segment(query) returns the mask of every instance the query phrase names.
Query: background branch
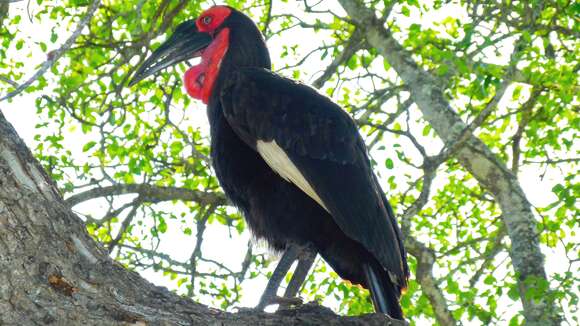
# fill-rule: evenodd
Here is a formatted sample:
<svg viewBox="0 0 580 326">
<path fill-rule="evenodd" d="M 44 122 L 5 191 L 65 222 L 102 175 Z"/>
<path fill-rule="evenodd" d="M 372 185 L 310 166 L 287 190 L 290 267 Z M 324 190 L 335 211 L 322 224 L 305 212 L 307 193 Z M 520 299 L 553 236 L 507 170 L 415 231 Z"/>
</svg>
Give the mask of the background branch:
<svg viewBox="0 0 580 326">
<path fill-rule="evenodd" d="M 89 23 L 100 4 L 100 0 L 93 0 L 90 4 L 84 17 L 79 22 L 76 28 L 70 37 L 63 43 L 59 49 L 52 51 L 50 57 L 41 66 L 29 79 L 22 83 L 14 90 L 0 98 L 0 101 L 9 99 L 17 95 L 23 91 L 39 78 L 54 65 L 55 62 L 59 60 L 62 56 L 75 42 L 84 29 Z"/>
</svg>

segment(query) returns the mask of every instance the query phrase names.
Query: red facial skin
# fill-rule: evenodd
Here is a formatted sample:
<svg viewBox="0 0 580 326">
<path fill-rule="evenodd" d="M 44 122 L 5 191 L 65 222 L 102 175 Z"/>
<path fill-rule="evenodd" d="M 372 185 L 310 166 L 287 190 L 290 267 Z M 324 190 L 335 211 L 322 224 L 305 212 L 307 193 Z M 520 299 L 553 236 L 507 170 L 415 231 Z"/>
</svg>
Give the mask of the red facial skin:
<svg viewBox="0 0 580 326">
<path fill-rule="evenodd" d="M 189 95 L 194 98 L 202 100 L 206 104 L 208 103 L 214 83 L 217 78 L 221 61 L 228 48 L 229 42 L 229 29 L 225 28 L 215 37 L 213 42 L 203 51 L 200 64 L 192 67 L 185 73 L 184 80 L 185 87 Z"/>
<path fill-rule="evenodd" d="M 210 33 L 210 34 L 218 28 L 231 13 L 231 9 L 227 7 L 223 6 L 215 6 L 203 12 L 197 20 L 196 23 L 198 30 L 202 32 Z"/>
<path fill-rule="evenodd" d="M 201 56 L 201 63 L 192 67 L 185 73 L 184 80 L 184 84 L 187 92 L 191 97 L 202 100 L 207 105 L 211 92 L 218 75 L 221 62 L 229 46 L 229 28 L 224 28 L 215 36 L 212 42 L 203 52 Z M 213 35 L 217 29 L 231 13 L 230 9 L 224 6 L 216 6 L 207 10 L 197 19 L 196 24 L 199 31 L 208 33 Z"/>
</svg>

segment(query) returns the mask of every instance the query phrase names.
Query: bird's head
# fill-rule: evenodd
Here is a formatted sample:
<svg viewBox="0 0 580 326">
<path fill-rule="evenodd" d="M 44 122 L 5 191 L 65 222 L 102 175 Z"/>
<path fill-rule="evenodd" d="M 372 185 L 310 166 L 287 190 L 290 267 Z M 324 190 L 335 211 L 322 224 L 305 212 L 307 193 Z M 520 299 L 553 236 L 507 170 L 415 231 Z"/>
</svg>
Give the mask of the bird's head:
<svg viewBox="0 0 580 326">
<path fill-rule="evenodd" d="M 176 64 L 197 57 L 201 57 L 201 62 L 186 71 L 184 78 L 185 87 L 189 95 L 207 103 L 220 78 L 236 67 L 247 66 L 270 68 L 270 59 L 263 39 L 257 27 L 251 19 L 242 13 L 228 6 L 215 6 L 203 12 L 198 18 L 180 23 L 171 36 L 143 62 L 136 72 L 129 84 L 130 87 L 147 77 Z"/>
</svg>

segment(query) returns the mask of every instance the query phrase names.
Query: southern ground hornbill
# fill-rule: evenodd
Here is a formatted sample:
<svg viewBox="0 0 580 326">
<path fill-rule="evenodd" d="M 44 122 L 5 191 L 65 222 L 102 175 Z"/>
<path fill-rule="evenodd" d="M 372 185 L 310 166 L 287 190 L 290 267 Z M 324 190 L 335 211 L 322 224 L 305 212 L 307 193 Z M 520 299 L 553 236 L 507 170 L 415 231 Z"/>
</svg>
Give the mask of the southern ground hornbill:
<svg viewBox="0 0 580 326">
<path fill-rule="evenodd" d="M 272 73 L 268 50 L 259 30 L 249 17 L 228 6 L 215 6 L 202 13 L 199 18 L 181 23 L 172 36 L 155 51 L 137 71 L 130 85 L 165 68 L 201 55 L 201 62 L 185 72 L 184 83 L 188 94 L 207 103 L 211 134 L 211 152 L 214 169 L 227 197 L 241 210 L 255 236 L 266 239 L 272 249 L 283 250 L 293 244 L 309 246 L 315 249 L 341 277 L 369 289 L 376 310 L 402 320 L 399 296 L 406 286 L 409 273 L 401 234 L 391 208 L 371 168 L 365 145 L 352 119 L 331 100 L 309 87 Z"/>
</svg>

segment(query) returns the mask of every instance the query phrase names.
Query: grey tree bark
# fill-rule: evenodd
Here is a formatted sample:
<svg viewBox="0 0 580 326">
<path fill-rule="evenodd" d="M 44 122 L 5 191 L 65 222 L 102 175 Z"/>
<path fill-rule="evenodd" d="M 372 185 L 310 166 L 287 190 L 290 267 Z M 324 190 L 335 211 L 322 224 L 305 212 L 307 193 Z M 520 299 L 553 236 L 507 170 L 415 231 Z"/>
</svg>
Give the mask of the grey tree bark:
<svg viewBox="0 0 580 326">
<path fill-rule="evenodd" d="M 559 325 L 561 318 L 553 302 L 549 302 L 544 298 L 531 298 L 528 294 L 539 283 L 548 282 L 544 268 L 544 259 L 540 250 L 539 241 L 536 231 L 536 222 L 530 205 L 516 177 L 498 157 L 478 138 L 472 132 L 451 107 L 444 96 L 442 83 L 415 63 L 411 54 L 402 47 L 376 16 L 372 9 L 365 7 L 359 0 L 339 0 L 339 1 L 358 28 L 362 29 L 369 45 L 376 49 L 388 61 L 410 90 L 412 99 L 421 111 L 425 120 L 429 123 L 445 143 L 447 148 L 456 148 L 455 155 L 461 164 L 494 196 L 502 211 L 502 215 L 511 243 L 510 254 L 515 272 L 518 276 L 518 285 L 527 325 L 541 326 L 546 325 Z"/>
<path fill-rule="evenodd" d="M 255 312 L 230 313 L 207 307 L 149 283 L 134 272 L 125 269 L 110 259 L 106 252 L 87 234 L 81 221 L 63 200 L 53 182 L 47 175 L 0 111 L 0 325 L 240 325 L 407 325 L 401 321 L 392 320 L 381 314 L 371 314 L 358 317 L 337 316 L 331 311 L 316 304 L 308 304 L 294 310 L 281 311 L 274 314 Z"/>
</svg>

